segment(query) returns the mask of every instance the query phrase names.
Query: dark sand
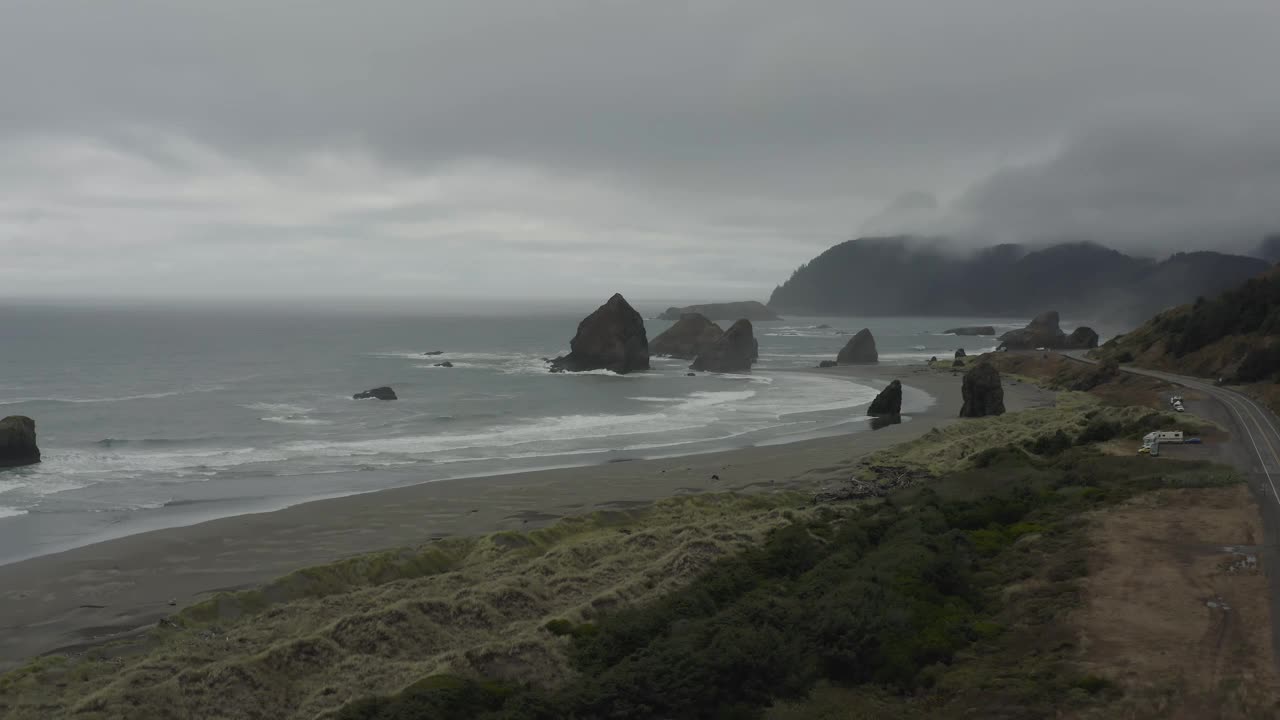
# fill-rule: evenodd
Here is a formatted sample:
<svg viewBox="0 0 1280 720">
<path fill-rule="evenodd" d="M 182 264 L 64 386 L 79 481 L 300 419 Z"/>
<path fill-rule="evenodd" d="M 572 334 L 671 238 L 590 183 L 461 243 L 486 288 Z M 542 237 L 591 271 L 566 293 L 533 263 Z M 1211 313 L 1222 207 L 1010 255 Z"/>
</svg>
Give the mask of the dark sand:
<svg viewBox="0 0 1280 720">
<path fill-rule="evenodd" d="M 711 454 L 442 481 L 302 504 L 275 512 L 235 516 L 189 526 L 142 533 L 0 567 L 0 671 L 37 655 L 92 644 L 150 627 L 162 617 L 218 591 L 251 587 L 297 569 L 389 547 L 418 545 L 440 537 L 534 528 L 568 515 L 604 509 L 626 509 L 683 493 L 739 491 L 843 479 L 851 463 L 866 454 L 922 435 L 931 428 L 957 421 L 960 399 L 960 377 L 918 367 L 888 366 L 830 369 L 822 372 L 879 380 L 881 386 L 896 377 L 938 399 L 928 411 L 882 429 L 775 446 L 753 447 Z M 1052 402 L 1053 394 L 1028 385 L 1005 382 L 1006 403 L 1010 412 Z"/>
</svg>

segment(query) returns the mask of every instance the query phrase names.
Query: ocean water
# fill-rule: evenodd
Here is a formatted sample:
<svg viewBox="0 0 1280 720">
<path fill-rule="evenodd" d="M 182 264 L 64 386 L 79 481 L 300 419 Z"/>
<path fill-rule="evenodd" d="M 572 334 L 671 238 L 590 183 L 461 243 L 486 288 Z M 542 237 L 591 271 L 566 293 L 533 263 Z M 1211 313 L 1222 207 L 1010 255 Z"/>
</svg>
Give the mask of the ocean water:
<svg viewBox="0 0 1280 720">
<path fill-rule="evenodd" d="M 942 335 L 941 330 L 957 325 L 990 324 L 1009 329 L 1023 323 L 979 318 L 796 318 L 756 324 L 761 360 L 751 374 L 686 376 L 685 361 L 654 359 L 654 371 L 624 376 L 609 373 L 551 374 L 542 359 L 564 353 L 580 318 L 593 308 L 584 304 L 515 316 L 481 312 L 303 308 L 72 308 L 0 306 L 0 415 L 26 414 L 36 420 L 44 463 L 0 471 L 0 563 L 141 531 L 235 514 L 276 509 L 308 500 L 440 479 L 703 452 L 869 429 L 861 409 L 873 398 L 879 385 L 804 372 L 835 353 L 861 327 L 872 328 L 884 363 L 905 363 L 994 347 L 994 339 Z M 384 384 L 395 388 L 399 401 L 351 400 L 352 393 Z M 908 414 L 933 402 L 920 392 L 906 393 Z M 651 339 L 671 323 L 650 319 L 645 321 Z M 666 305 L 638 307 L 649 318 Z M 454 368 L 433 367 L 448 359 Z"/>
</svg>

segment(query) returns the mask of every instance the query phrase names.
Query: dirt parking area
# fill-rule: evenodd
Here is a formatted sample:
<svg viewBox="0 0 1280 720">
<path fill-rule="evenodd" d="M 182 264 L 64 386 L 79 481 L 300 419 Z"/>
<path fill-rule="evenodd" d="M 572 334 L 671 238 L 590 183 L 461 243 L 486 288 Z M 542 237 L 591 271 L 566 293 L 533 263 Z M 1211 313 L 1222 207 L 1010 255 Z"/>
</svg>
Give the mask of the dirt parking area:
<svg viewBox="0 0 1280 720">
<path fill-rule="evenodd" d="M 1107 717 L 1140 718 L 1276 718 L 1280 689 L 1272 654 L 1268 589 L 1257 551 L 1263 537 L 1261 517 L 1246 485 L 1223 488 L 1165 490 L 1144 494 L 1120 506 L 1094 516 L 1088 578 L 1084 581 L 1084 603 L 1075 620 L 1080 630 L 1084 665 L 1092 674 L 1118 684 L 1124 697 L 1109 709 Z"/>
</svg>

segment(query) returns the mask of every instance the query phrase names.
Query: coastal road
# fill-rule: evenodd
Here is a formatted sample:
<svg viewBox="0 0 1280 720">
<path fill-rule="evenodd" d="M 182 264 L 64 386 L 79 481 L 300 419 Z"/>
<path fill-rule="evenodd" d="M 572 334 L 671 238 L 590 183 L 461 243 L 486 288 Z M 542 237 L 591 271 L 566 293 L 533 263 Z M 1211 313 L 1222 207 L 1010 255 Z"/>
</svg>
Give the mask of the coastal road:
<svg viewBox="0 0 1280 720">
<path fill-rule="evenodd" d="M 1230 432 L 1230 439 L 1220 446 L 1221 458 L 1245 474 L 1259 507 L 1263 522 L 1264 544 L 1260 549 L 1261 560 L 1268 580 L 1272 621 L 1272 645 L 1277 664 L 1280 665 L 1280 488 L 1280 420 L 1271 411 L 1251 397 L 1226 387 L 1220 387 L 1199 378 L 1122 365 L 1121 371 L 1158 379 L 1196 391 L 1204 396 L 1208 402 L 1183 399 L 1187 408 L 1220 424 Z M 1063 351 L 1062 356 L 1084 363 L 1096 364 L 1081 351 Z"/>
</svg>

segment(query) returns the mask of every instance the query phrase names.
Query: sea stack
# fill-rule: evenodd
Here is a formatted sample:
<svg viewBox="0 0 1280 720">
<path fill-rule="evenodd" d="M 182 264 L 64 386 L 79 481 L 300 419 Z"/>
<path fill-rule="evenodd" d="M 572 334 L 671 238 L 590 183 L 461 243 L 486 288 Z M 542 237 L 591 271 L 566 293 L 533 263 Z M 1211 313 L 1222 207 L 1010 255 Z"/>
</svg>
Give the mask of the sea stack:
<svg viewBox="0 0 1280 720">
<path fill-rule="evenodd" d="M 746 319 L 739 319 L 712 346 L 698 355 L 691 366 L 691 370 L 727 373 L 748 371 L 758 358 L 758 342 L 754 337 L 752 323 Z"/>
<path fill-rule="evenodd" d="M 650 369 L 648 341 L 642 317 L 620 294 L 616 294 L 581 322 L 570 344 L 570 353 L 551 361 L 551 371 L 556 372 L 579 372 L 604 369 L 620 374 Z"/>
<path fill-rule="evenodd" d="M 900 415 L 902 399 L 902 386 L 899 380 L 895 379 L 883 390 L 877 396 L 868 407 L 867 414 L 871 416 L 895 416 Z"/>
<path fill-rule="evenodd" d="M 1023 350 L 1039 348 L 1061 348 L 1065 343 L 1066 336 L 1059 326 L 1059 314 L 1055 311 L 1048 311 L 1036 316 L 1025 328 L 1007 332 L 998 339 L 1008 350 Z"/>
<path fill-rule="evenodd" d="M 1000 375 L 994 366 L 986 362 L 981 362 L 963 375 L 962 388 L 963 404 L 959 416 L 972 418 L 1003 414 L 1005 410 L 1003 399 L 1003 392 Z"/>
<path fill-rule="evenodd" d="M 718 325 L 699 313 L 686 313 L 677 322 L 649 343 L 650 356 L 663 356 L 693 361 L 699 354 L 709 349 L 723 336 L 724 332 Z"/>
<path fill-rule="evenodd" d="M 1084 326 L 1080 326 L 1066 338 L 1066 349 L 1093 349 L 1098 347 L 1099 338 L 1098 333 L 1091 328 Z"/>
<path fill-rule="evenodd" d="M 0 467 L 13 467 L 35 464 L 41 462 L 41 455 L 36 442 L 35 422 L 29 417 L 23 416 L 9 416 L 0 421 Z"/>
<path fill-rule="evenodd" d="M 837 363 L 842 364 L 865 364 L 878 363 L 878 354 L 874 338 L 868 328 L 863 328 L 841 349 L 837 356 Z"/>
</svg>

